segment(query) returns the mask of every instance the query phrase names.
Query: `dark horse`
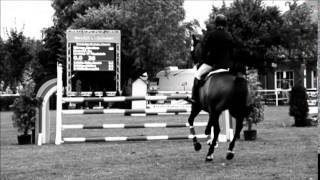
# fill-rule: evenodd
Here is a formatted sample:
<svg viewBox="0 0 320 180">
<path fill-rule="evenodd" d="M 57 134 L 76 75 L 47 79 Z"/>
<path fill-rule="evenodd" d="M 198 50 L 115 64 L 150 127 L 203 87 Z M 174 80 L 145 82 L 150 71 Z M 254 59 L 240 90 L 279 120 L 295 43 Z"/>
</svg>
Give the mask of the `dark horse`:
<svg viewBox="0 0 320 180">
<path fill-rule="evenodd" d="M 234 148 L 236 139 L 240 137 L 240 133 L 242 129 L 243 125 L 243 120 L 249 115 L 250 109 L 248 97 L 248 87 L 246 79 L 242 76 L 237 76 L 236 73 L 226 72 L 222 72 L 211 75 L 200 89 L 199 94 L 200 104 L 192 104 L 191 114 L 190 115 L 188 121 L 190 125 L 190 134 L 195 135 L 195 131 L 193 126 L 194 120 L 201 110 L 203 110 L 209 113 L 209 118 L 208 123 L 205 130 L 205 134 L 208 135 L 211 133 L 211 128 L 213 125 L 214 131 L 214 137 L 207 154 L 206 161 L 212 161 L 213 159 L 214 148 L 215 148 L 220 131 L 219 122 L 219 117 L 222 112 L 223 111 L 228 109 L 230 113 L 236 120 L 236 127 L 233 139 L 229 145 L 226 158 L 230 161 L 234 156 L 233 148 Z M 201 56 L 201 42 L 194 39 L 194 49 L 192 52 L 192 57 L 195 62 L 199 61 Z M 196 136 L 194 136 L 193 141 L 194 146 L 196 151 L 201 150 L 201 146 L 198 141 Z"/>
</svg>

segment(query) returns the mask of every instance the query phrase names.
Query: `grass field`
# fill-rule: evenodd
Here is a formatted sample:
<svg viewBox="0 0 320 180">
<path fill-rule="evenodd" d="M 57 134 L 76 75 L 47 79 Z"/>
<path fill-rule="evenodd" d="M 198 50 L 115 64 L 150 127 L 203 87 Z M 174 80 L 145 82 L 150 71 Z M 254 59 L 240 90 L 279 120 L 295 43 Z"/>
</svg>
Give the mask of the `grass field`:
<svg viewBox="0 0 320 180">
<path fill-rule="evenodd" d="M 30 145 L 17 145 L 17 131 L 12 127 L 11 112 L 1 112 L 1 180 L 24 179 L 77 179 L 143 179 L 175 179 L 205 180 L 218 179 L 265 180 L 274 179 L 303 179 L 314 180 L 318 179 L 317 152 L 320 129 L 319 127 L 301 128 L 292 127 L 293 121 L 288 115 L 288 107 L 265 107 L 265 120 L 255 127 L 258 131 L 258 139 L 254 141 L 244 141 L 242 137 L 235 147 L 236 154 L 234 159 L 228 162 L 225 158 L 227 143 L 220 143 L 215 153 L 213 162 L 208 163 L 204 161 L 208 148 L 202 140 L 203 149 L 199 152 L 194 151 L 191 140 L 161 141 L 133 142 L 109 143 L 65 144 L 58 146 L 52 144 L 40 146 Z M 91 125 L 105 123 L 125 123 L 166 122 L 186 122 L 188 115 L 170 116 L 126 117 L 120 115 L 81 115 L 65 117 L 64 123 L 81 123 Z M 108 136 L 131 135 L 161 135 L 181 133 L 188 134 L 188 128 L 177 129 L 151 128 L 152 129 L 112 130 L 83 130 L 63 132 L 63 136 Z M 201 115 L 195 121 L 207 121 L 207 115 Z M 196 128 L 197 133 L 203 133 L 203 129 Z M 54 134 L 52 134 L 52 142 L 54 138 Z M 51 116 L 54 118 L 54 111 Z"/>
</svg>

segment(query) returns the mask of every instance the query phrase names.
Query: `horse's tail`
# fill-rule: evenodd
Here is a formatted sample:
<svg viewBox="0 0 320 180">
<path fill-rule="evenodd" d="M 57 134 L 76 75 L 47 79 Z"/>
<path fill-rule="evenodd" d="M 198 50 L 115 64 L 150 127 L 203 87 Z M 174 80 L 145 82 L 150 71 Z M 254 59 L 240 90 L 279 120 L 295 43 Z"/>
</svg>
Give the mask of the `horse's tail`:
<svg viewBox="0 0 320 180">
<path fill-rule="evenodd" d="M 240 114 L 244 117 L 247 117 L 249 114 L 251 110 L 250 111 L 250 106 L 247 105 L 249 104 L 248 102 L 249 92 L 248 87 L 248 83 L 246 79 L 242 77 L 236 77 L 234 84 L 235 86 L 233 99 L 233 103 L 231 106 L 238 110 Z"/>
</svg>

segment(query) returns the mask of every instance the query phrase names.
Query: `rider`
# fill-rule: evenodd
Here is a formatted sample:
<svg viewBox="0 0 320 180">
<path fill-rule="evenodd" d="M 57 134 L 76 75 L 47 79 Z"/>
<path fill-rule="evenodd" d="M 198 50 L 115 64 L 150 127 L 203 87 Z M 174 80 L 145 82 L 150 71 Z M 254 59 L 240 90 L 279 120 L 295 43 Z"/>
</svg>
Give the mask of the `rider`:
<svg viewBox="0 0 320 180">
<path fill-rule="evenodd" d="M 199 89 L 204 82 L 204 75 L 205 75 L 212 70 L 220 69 L 224 69 L 229 70 L 233 66 L 232 53 L 233 55 L 234 42 L 232 37 L 230 33 L 226 31 L 227 22 L 227 18 L 222 14 L 217 14 L 214 21 L 215 25 L 215 28 L 207 33 L 204 38 L 203 43 L 203 47 L 202 61 L 203 61 L 201 65 L 198 69 L 195 74 L 194 85 L 193 84 L 191 103 L 199 103 Z"/>
</svg>

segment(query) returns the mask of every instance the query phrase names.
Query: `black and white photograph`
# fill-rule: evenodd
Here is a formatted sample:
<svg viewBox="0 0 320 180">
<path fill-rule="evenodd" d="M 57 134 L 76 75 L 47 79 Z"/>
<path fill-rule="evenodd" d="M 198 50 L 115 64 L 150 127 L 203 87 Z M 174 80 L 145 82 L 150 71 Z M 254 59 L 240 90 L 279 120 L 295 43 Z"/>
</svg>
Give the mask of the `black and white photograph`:
<svg viewBox="0 0 320 180">
<path fill-rule="evenodd" d="M 320 95 L 320 63 L 319 32 L 320 0 L 0 0 L 0 180 L 183 180 L 319 180 L 320 154 Z"/>
</svg>

